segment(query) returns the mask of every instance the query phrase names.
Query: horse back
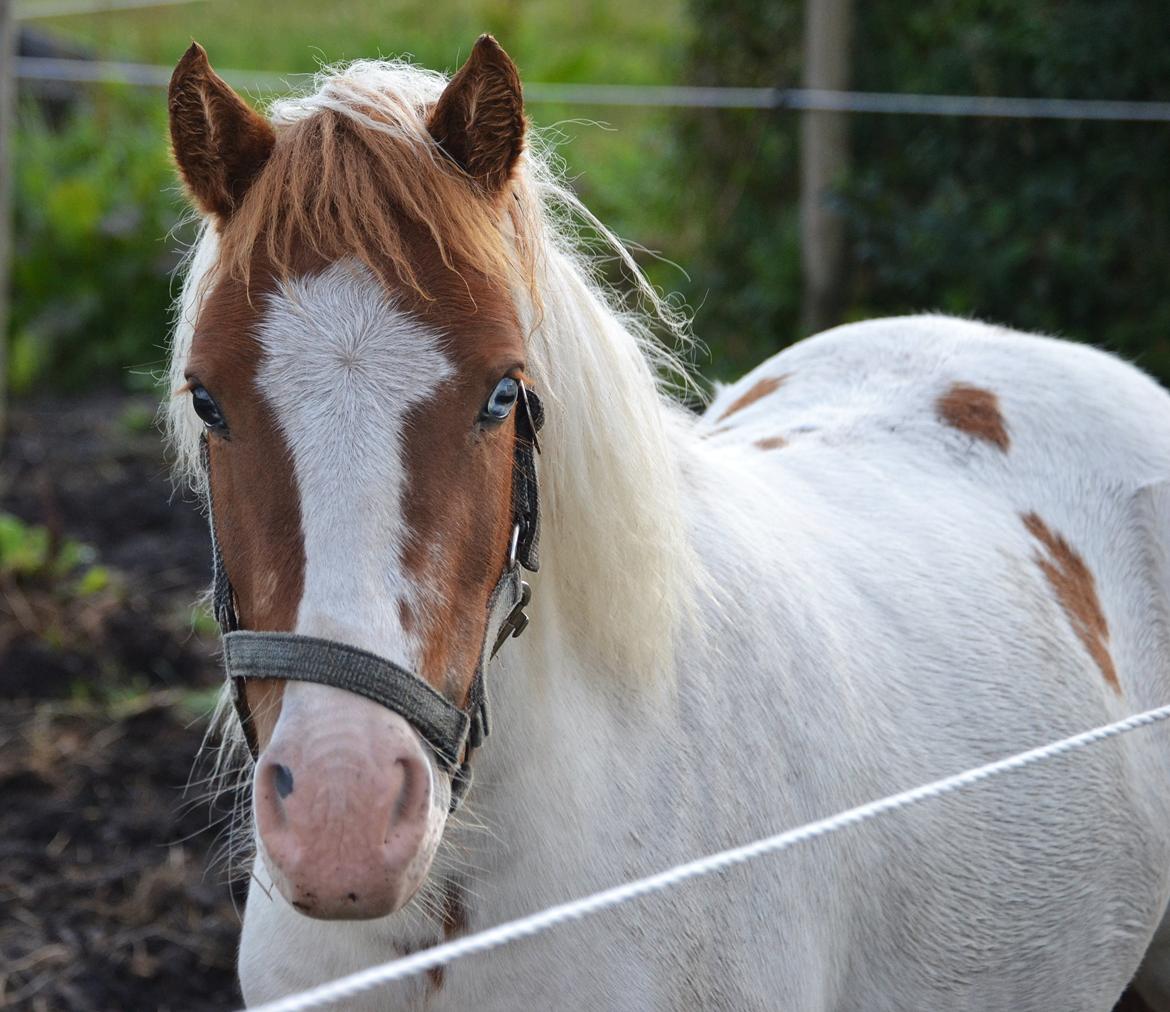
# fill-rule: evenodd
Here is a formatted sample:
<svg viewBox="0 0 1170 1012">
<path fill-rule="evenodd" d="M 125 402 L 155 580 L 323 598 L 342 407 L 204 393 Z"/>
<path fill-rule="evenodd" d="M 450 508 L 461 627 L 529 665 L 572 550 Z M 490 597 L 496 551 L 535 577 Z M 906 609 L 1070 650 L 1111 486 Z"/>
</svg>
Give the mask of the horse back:
<svg viewBox="0 0 1170 1012">
<path fill-rule="evenodd" d="M 750 513 L 751 524 L 724 516 L 723 529 L 757 531 L 738 590 L 740 599 L 773 585 L 777 596 L 758 605 L 782 631 L 757 676 L 799 702 L 801 719 L 781 732 L 787 748 L 821 769 L 809 783 L 848 786 L 804 800 L 811 812 L 843 807 L 1170 701 L 1170 397 L 1139 370 L 1099 350 L 961 320 L 924 316 L 844 326 L 791 347 L 718 394 L 695 428 L 697 451 L 721 470 L 712 511 Z M 891 825 L 872 828 L 873 865 L 858 857 L 856 882 L 841 893 L 842 922 L 879 926 L 862 949 L 896 938 L 918 967 L 936 965 L 973 980 L 987 964 L 1004 967 L 1003 1002 L 1027 987 L 1067 987 L 1069 995 L 1115 994 L 1135 968 L 1164 909 L 1170 878 L 1170 810 L 1163 798 L 1170 760 L 1165 734 L 1142 733 Z M 1067 982 L 1035 978 L 1039 947 L 1064 936 L 1074 968 Z M 972 903 L 964 938 L 955 934 L 948 910 L 923 908 L 912 897 L 962 895 Z M 1009 923 L 999 913 L 1029 892 L 1044 898 Z M 742 505 L 726 505 L 739 474 Z"/>
</svg>

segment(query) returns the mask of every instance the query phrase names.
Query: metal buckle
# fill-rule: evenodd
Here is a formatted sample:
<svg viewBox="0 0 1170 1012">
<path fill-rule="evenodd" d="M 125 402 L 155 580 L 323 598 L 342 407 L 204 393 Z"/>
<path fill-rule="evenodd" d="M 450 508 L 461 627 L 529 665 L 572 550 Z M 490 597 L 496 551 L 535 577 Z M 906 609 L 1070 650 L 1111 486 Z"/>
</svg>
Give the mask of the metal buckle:
<svg viewBox="0 0 1170 1012">
<path fill-rule="evenodd" d="M 521 598 L 502 622 L 494 645 L 489 658 L 494 658 L 507 639 L 520 636 L 529 625 L 529 618 L 524 610 L 531 601 L 531 587 L 526 581 L 521 581 Z"/>
</svg>

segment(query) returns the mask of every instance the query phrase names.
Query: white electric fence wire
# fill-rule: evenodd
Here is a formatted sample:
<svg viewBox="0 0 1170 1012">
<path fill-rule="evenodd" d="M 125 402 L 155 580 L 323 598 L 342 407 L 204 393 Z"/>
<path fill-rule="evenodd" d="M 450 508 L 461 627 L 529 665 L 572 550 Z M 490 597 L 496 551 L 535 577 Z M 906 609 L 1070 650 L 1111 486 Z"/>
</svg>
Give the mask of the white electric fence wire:
<svg viewBox="0 0 1170 1012">
<path fill-rule="evenodd" d="M 250 1012 L 292 1012 L 331 1005 L 379 987 L 450 963 L 461 958 L 482 953 L 701 877 L 828 835 L 883 815 L 969 787 L 995 776 L 1032 765 L 1169 719 L 1169 704 L 1017 754 L 906 791 L 871 802 L 779 834 L 670 868 L 662 872 L 572 901 L 416 953 L 253 1008 Z"/>
<path fill-rule="evenodd" d="M 893 93 L 747 87 L 639 86 L 532 82 L 523 88 L 528 103 L 579 105 L 812 111 L 1031 119 L 1094 120 L 1129 122 L 1170 122 L 1170 102 Z M 167 87 L 172 67 L 131 63 L 54 58 L 19 57 L 16 64 L 16 77 L 32 82 L 116 83 L 149 87 Z M 219 73 L 234 86 L 278 92 L 296 91 L 297 83 L 311 81 L 312 74 L 280 74 L 240 70 L 224 70 Z"/>
</svg>

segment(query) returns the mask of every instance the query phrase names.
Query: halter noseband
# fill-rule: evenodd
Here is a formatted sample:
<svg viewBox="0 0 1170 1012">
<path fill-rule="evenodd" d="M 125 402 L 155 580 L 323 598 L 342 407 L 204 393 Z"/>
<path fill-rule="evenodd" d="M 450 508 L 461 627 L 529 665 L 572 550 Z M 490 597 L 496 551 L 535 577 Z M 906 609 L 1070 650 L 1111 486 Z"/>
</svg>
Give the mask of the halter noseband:
<svg viewBox="0 0 1170 1012">
<path fill-rule="evenodd" d="M 538 397 L 521 383 L 513 454 L 512 525 L 504 569 L 489 598 L 484 643 L 469 692 L 467 710 L 460 709 L 414 673 L 378 655 L 336 641 L 284 632 L 260 632 L 241 629 L 234 591 L 225 568 L 210 507 L 209 515 L 213 557 L 213 609 L 223 635 L 226 674 L 232 688 L 233 699 L 253 759 L 259 751 L 244 688 L 247 678 L 275 678 L 313 682 L 333 686 L 362 695 L 403 716 L 429 745 L 452 778 L 450 811 L 456 810 L 471 783 L 470 757 L 489 733 L 485 667 L 509 637 L 519 636 L 529 623 L 525 610 L 531 599 L 530 585 L 522 579 L 521 567 L 535 573 L 539 564 L 539 507 L 535 455 L 539 450 L 537 434 L 544 422 L 543 407 Z M 211 499 L 209 453 L 205 436 L 202 451 Z"/>
</svg>

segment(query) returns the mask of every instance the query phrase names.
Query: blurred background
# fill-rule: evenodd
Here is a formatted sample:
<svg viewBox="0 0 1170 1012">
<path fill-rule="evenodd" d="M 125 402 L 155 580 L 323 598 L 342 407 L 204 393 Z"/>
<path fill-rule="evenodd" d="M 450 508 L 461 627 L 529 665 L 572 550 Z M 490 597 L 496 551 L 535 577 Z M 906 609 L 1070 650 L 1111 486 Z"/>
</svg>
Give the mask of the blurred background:
<svg viewBox="0 0 1170 1012">
<path fill-rule="evenodd" d="M 532 121 L 555 139 L 585 203 L 629 241 L 657 285 L 686 299 L 705 349 L 694 363 L 707 379 L 731 378 L 792 341 L 838 321 L 935 309 L 1092 342 L 1120 353 L 1165 381 L 1170 378 L 1170 21 L 1158 0 L 956 0 L 854 5 L 847 0 L 459 0 L 341 0 L 263 5 L 250 0 L 0 0 L 0 221 L 2 384 L 8 392 L 0 466 L 0 863 L 0 1006 L 36 1009 L 225 1008 L 233 1004 L 236 921 L 226 861 L 213 858 L 229 816 L 190 767 L 219 677 L 214 624 L 196 601 L 209 576 L 205 521 L 170 484 L 154 419 L 178 261 L 192 233 L 168 158 L 163 83 L 192 37 L 205 45 L 216 67 L 258 104 L 298 84 L 322 62 L 405 53 L 425 65 L 454 71 L 480 32 L 494 32 L 522 69 Z M 1043 104 L 979 105 L 987 97 L 1075 101 Z"/>
</svg>

